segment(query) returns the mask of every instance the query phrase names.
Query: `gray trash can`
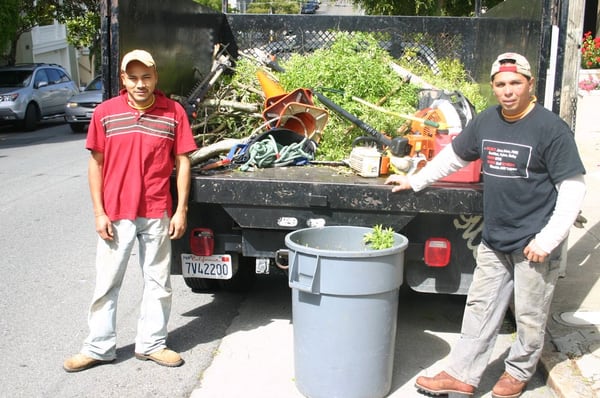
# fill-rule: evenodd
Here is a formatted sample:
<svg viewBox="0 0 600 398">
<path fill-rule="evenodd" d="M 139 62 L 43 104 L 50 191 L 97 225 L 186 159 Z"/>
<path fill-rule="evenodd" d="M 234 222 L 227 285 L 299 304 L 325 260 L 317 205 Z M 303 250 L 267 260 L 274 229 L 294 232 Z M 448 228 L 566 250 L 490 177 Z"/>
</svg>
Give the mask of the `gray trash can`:
<svg viewBox="0 0 600 398">
<path fill-rule="evenodd" d="M 408 244 L 407 238 L 396 233 L 393 248 L 374 251 L 364 245 L 363 238 L 370 228 L 346 226 L 329 226 L 331 227 L 301 229 L 288 234 L 284 240 L 289 251 L 289 285 L 292 289 L 292 310 L 294 341 L 294 362 L 296 387 L 304 395 L 310 398 L 377 398 L 386 396 L 391 388 L 393 369 L 399 289 L 403 281 L 403 268 L 404 252 Z"/>
</svg>

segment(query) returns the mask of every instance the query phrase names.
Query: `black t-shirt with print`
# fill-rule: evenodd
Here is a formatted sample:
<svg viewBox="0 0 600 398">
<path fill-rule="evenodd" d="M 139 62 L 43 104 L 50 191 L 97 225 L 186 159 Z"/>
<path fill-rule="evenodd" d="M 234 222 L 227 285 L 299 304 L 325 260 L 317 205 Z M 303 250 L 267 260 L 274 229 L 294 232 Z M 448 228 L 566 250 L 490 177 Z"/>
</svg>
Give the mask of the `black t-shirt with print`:
<svg viewBox="0 0 600 398">
<path fill-rule="evenodd" d="M 536 104 L 533 110 L 522 119 L 514 122 L 506 122 L 501 115 L 501 108 L 497 106 L 489 108 L 474 118 L 452 142 L 455 153 L 465 160 L 482 159 L 482 165 L 484 188 L 484 226 L 482 240 L 492 249 L 507 253 L 523 249 L 547 223 L 555 207 L 557 195 L 555 185 L 568 178 L 586 173 L 578 153 L 573 134 L 567 124 L 555 114 Z"/>
</svg>

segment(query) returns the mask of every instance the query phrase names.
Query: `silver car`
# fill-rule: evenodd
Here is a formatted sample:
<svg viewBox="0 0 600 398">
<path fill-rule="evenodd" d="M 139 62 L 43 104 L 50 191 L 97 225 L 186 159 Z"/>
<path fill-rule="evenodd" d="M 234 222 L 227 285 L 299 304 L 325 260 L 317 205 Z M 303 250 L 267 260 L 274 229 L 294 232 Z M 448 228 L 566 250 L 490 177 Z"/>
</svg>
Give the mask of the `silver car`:
<svg viewBox="0 0 600 398">
<path fill-rule="evenodd" d="M 97 105 L 101 103 L 103 99 L 103 85 L 101 76 L 98 76 L 91 81 L 80 94 L 78 94 L 69 99 L 65 107 L 65 119 L 70 126 L 73 132 L 84 132 L 91 121 L 92 114 Z"/>
<path fill-rule="evenodd" d="M 61 117 L 64 113 L 64 107 L 68 99 L 79 92 L 78 88 L 64 69 L 60 65 L 39 63 L 37 64 L 24 64 L 13 66 L 0 67 L 0 122 L 16 124 L 20 128 L 27 131 L 34 130 L 40 120 L 57 117 Z"/>
</svg>

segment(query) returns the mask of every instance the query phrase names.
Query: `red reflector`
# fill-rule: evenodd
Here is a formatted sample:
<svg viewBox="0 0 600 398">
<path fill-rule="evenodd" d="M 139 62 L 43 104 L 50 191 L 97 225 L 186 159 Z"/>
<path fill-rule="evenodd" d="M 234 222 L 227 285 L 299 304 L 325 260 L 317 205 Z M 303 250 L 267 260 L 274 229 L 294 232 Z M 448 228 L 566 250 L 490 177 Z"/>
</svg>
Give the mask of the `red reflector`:
<svg viewBox="0 0 600 398">
<path fill-rule="evenodd" d="M 430 238 L 425 242 L 424 259 L 426 265 L 432 267 L 444 267 L 448 265 L 450 260 L 451 250 L 451 245 L 449 240 L 445 238 Z"/>
<path fill-rule="evenodd" d="M 190 238 L 190 247 L 192 254 L 199 256 L 210 256 L 213 254 L 214 246 L 214 234 L 212 230 L 208 228 L 196 228 L 191 231 Z"/>
</svg>

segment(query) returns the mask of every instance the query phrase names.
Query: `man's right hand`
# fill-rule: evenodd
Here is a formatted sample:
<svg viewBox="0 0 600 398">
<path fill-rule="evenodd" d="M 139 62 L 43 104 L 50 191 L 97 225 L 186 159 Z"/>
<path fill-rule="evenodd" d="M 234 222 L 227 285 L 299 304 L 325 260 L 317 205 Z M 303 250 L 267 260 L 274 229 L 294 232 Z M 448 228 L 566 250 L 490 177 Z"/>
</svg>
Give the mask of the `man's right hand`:
<svg viewBox="0 0 600 398">
<path fill-rule="evenodd" d="M 412 188 L 409 182 L 408 176 L 399 174 L 391 174 L 385 181 L 385 185 L 394 185 L 391 192 L 397 192 L 403 190 L 411 189 Z"/>
<path fill-rule="evenodd" d="M 107 215 L 101 215 L 95 217 L 96 230 L 100 237 L 104 240 L 108 240 L 113 241 L 113 232 L 112 225 L 111 221 Z"/>
</svg>

